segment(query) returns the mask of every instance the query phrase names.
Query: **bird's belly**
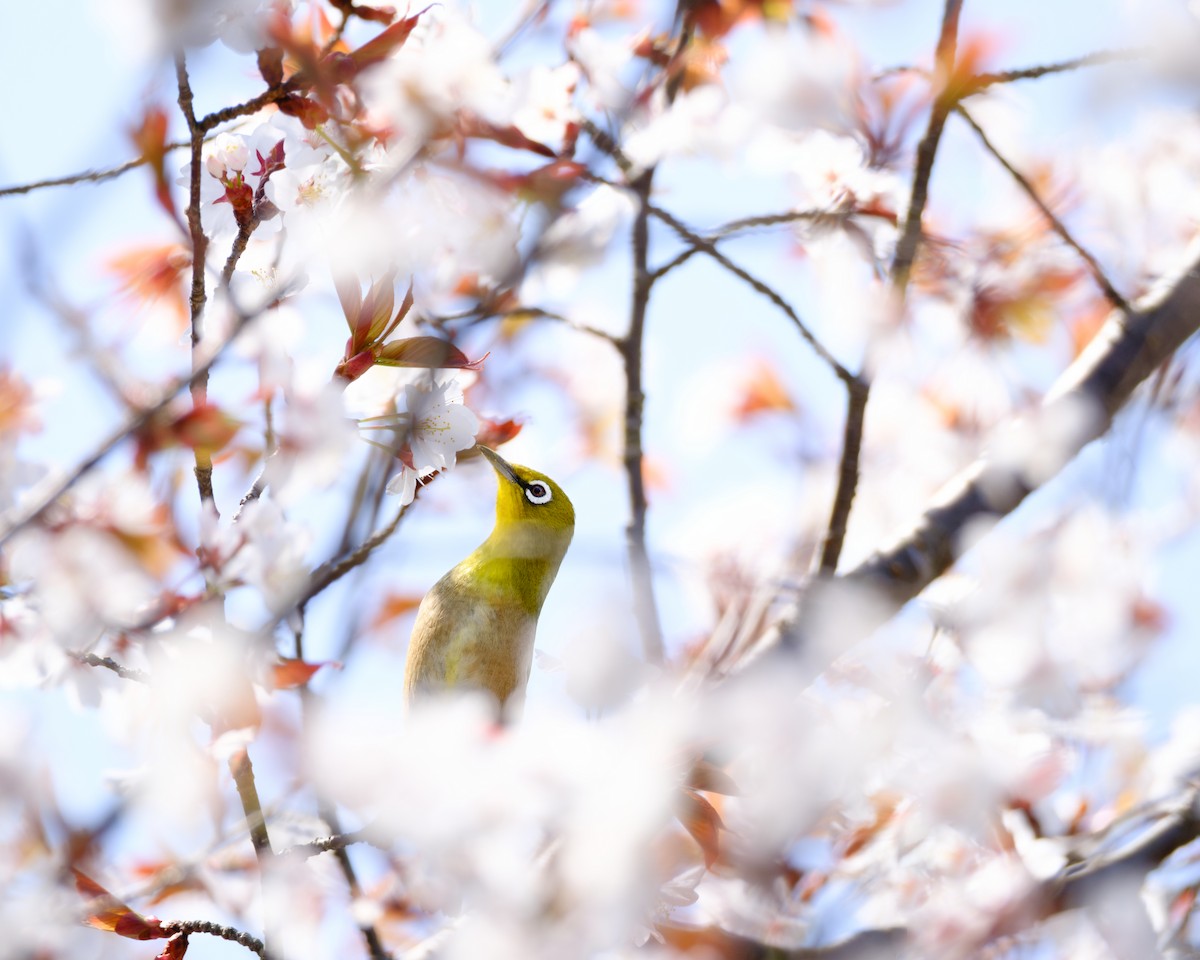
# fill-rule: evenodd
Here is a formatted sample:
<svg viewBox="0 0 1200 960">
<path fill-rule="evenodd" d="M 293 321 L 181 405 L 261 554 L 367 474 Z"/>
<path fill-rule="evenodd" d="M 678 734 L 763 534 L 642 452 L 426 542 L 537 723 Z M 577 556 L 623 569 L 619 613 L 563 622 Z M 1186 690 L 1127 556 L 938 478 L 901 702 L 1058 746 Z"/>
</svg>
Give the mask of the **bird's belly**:
<svg viewBox="0 0 1200 960">
<path fill-rule="evenodd" d="M 434 598 L 432 603 L 423 604 L 414 628 L 406 672 L 406 693 L 411 697 L 414 693 L 445 688 L 474 688 L 488 690 L 502 706 L 516 695 L 522 698 L 531 667 L 535 627 L 535 620 L 517 606 L 497 603 L 457 604 L 453 614 Z"/>
</svg>

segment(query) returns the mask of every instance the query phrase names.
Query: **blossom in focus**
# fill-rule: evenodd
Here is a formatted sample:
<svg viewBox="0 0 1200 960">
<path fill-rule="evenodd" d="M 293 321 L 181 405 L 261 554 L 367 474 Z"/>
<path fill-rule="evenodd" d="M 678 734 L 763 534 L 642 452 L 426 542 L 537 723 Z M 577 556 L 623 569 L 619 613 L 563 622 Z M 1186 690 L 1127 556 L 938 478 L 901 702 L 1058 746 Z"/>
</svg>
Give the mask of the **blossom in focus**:
<svg viewBox="0 0 1200 960">
<path fill-rule="evenodd" d="M 465 404 L 456 380 L 443 383 L 431 380 L 426 383 L 405 385 L 403 398 L 396 396 L 396 412 L 360 421 L 362 429 L 382 432 L 388 439 L 367 441 L 392 453 L 401 464 L 401 471 L 390 479 L 387 487 L 388 493 L 401 495 L 402 503 L 410 503 L 415 494 L 416 482 L 439 470 L 452 468 L 455 464 L 457 452 L 473 447 L 480 420 Z"/>
</svg>

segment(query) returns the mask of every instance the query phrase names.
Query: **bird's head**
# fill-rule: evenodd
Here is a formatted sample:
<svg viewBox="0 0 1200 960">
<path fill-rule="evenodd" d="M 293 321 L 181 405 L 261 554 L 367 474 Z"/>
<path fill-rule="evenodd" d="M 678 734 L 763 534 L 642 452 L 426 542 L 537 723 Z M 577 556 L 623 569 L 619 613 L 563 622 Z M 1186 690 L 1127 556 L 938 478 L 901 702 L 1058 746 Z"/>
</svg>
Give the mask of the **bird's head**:
<svg viewBox="0 0 1200 960">
<path fill-rule="evenodd" d="M 479 446 L 479 450 L 492 465 L 499 477 L 496 507 L 496 521 L 498 529 L 509 526 L 522 528 L 530 534 L 543 536 L 552 541 L 569 541 L 574 528 L 575 516 L 571 502 L 559 485 L 545 475 L 525 466 L 511 464 L 488 447 Z"/>
</svg>

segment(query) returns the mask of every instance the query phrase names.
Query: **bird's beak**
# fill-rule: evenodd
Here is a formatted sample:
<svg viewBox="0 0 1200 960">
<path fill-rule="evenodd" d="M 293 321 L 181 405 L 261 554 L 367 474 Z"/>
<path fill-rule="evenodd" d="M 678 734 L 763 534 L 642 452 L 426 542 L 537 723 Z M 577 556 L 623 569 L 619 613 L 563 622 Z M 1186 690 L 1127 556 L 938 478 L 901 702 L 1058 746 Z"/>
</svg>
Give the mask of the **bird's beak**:
<svg viewBox="0 0 1200 960">
<path fill-rule="evenodd" d="M 522 485 L 520 479 L 511 465 L 490 448 L 479 444 L 478 449 L 483 456 L 489 461 L 497 473 L 502 477 L 519 486 Z"/>
</svg>

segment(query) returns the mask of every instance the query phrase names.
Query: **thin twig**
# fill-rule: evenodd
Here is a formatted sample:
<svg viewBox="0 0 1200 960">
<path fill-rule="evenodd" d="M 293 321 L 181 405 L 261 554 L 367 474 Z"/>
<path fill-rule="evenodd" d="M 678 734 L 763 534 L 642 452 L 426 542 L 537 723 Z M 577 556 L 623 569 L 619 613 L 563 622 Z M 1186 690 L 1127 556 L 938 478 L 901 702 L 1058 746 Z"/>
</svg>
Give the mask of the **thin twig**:
<svg viewBox="0 0 1200 960">
<path fill-rule="evenodd" d="M 143 156 L 106 169 L 85 171 L 75 174 L 7 187 L 0 188 L 0 197 L 30 193 L 40 189 L 89 182 L 100 182 L 115 178 L 148 162 L 147 157 Z M 190 141 L 179 141 L 166 144 L 164 150 L 168 152 L 190 146 Z"/>
<path fill-rule="evenodd" d="M 68 651 L 69 656 L 81 663 L 90 666 L 103 667 L 112 671 L 122 678 L 142 683 L 149 683 L 150 679 L 149 675 L 145 672 L 137 669 L 125 667 L 109 657 L 101 657 L 93 653 L 87 653 L 79 651 Z"/>
<path fill-rule="evenodd" d="M 934 100 L 925 134 L 918 146 L 909 205 L 898 241 L 889 276 L 893 296 L 898 305 L 904 302 L 912 270 L 922 238 L 922 221 L 934 160 L 948 113 L 955 103 L 953 87 L 949 83 L 955 64 L 958 22 L 963 0 L 946 0 L 935 58 L 937 72 L 943 83 L 943 89 Z M 869 381 L 858 376 L 852 381 L 845 381 L 848 392 L 842 451 L 839 460 L 838 480 L 822 550 L 819 571 L 823 575 L 835 574 L 842 550 L 859 480 L 865 418 L 870 392 Z"/>
<path fill-rule="evenodd" d="M 240 225 L 231 247 L 230 253 L 222 270 L 222 283 L 227 286 L 230 282 L 238 262 L 243 254 L 254 231 L 261 221 L 258 216 L 253 215 Z"/>
<path fill-rule="evenodd" d="M 693 245 L 687 247 L 674 257 L 657 268 L 650 272 L 650 277 L 652 282 L 656 282 L 663 277 L 675 269 L 688 261 L 697 254 L 703 252 L 699 247 Z"/>
<path fill-rule="evenodd" d="M 928 195 L 928 187 L 937 150 L 947 116 L 955 104 L 954 91 L 947 85 L 953 69 L 956 52 L 957 26 L 963 0 L 946 0 L 941 31 L 936 54 L 937 72 L 944 86 L 932 105 L 927 129 L 918 146 L 909 206 L 897 245 L 890 274 L 892 290 L 903 299 L 922 236 L 921 222 Z"/>
<path fill-rule="evenodd" d="M 825 536 L 823 540 L 819 569 L 822 574 L 832 575 L 836 570 L 847 531 L 849 519 L 857 486 L 866 406 L 869 395 L 869 384 L 863 379 L 846 384 L 848 394 L 837 485 Z"/>
<path fill-rule="evenodd" d="M 1122 310 L 1130 309 L 1127 300 L 1117 291 L 1096 260 L 1071 234 L 1066 227 L 1043 200 L 1031 182 L 1000 153 L 981 127 L 962 105 L 958 103 L 953 110 L 973 129 L 983 146 L 1017 183 L 1049 223 L 1054 232 L 1084 260 L 1105 297 L 1116 307 Z"/>
<path fill-rule="evenodd" d="M 828 219 L 844 220 L 847 216 L 836 212 L 816 210 L 792 210 L 772 214 L 749 216 L 730 221 L 714 230 L 711 235 L 714 239 L 728 237 L 747 230 L 802 221 L 818 221 Z M 851 209 L 850 214 L 856 212 Z"/>
<path fill-rule="evenodd" d="M 773 303 L 791 319 L 803 338 L 817 354 L 833 371 L 838 379 L 846 383 L 856 380 L 856 376 L 840 363 L 819 340 L 790 304 L 771 287 L 732 261 L 717 248 L 715 242 L 704 237 L 689 228 L 666 210 L 653 204 L 647 204 L 648 212 L 666 224 L 680 236 L 698 250 L 713 259 L 727 270 L 737 276 Z"/>
<path fill-rule="evenodd" d="M 581 129 L 587 133 L 599 150 L 612 158 L 624 175 L 629 178 L 634 172 L 634 165 L 608 133 L 596 125 L 590 118 L 584 117 L 581 121 Z"/>
<path fill-rule="evenodd" d="M 175 61 L 179 106 L 185 118 L 190 136 L 190 168 L 189 201 L 186 213 L 192 245 L 192 279 L 190 297 L 190 337 L 194 368 L 203 334 L 203 316 L 206 299 L 205 280 L 206 258 L 208 240 L 203 232 L 201 208 L 201 186 L 202 154 L 205 129 L 197 122 L 185 57 L 182 51 L 176 54 Z M 212 453 L 198 444 L 194 449 L 195 473 L 201 502 L 215 506 L 212 482 Z M 194 410 L 207 406 L 208 375 L 204 372 L 191 383 L 191 392 Z"/>
<path fill-rule="evenodd" d="M 65 478 L 57 482 L 43 495 L 30 498 L 30 504 L 20 509 L 12 508 L 0 517 L 0 547 L 19 530 L 41 518 L 53 505 L 125 439 L 139 432 L 173 400 L 179 392 L 191 386 L 198 378 L 205 376 L 249 322 L 254 319 L 254 315 L 242 314 L 238 318 L 232 331 L 213 353 L 186 377 L 175 380 L 155 400 L 132 415 L 106 439 Z"/>
<path fill-rule="evenodd" d="M 969 82 L 969 89 L 974 93 L 993 85 L 1014 82 L 1027 79 L 1035 79 L 1054 74 L 1071 71 L 1082 68 L 1138 59 L 1146 56 L 1151 52 L 1146 48 L 1127 48 L 1109 51 L 1101 51 L 1057 63 L 999 72 L 983 73 L 975 75 Z"/>
<path fill-rule="evenodd" d="M 630 503 L 630 521 L 626 529 L 627 546 L 634 599 L 634 612 L 639 624 L 646 661 L 653 664 L 662 663 L 663 640 L 645 537 L 647 503 L 644 482 L 643 426 L 645 397 L 642 383 L 643 367 L 643 345 L 646 316 L 653 280 L 647 266 L 649 242 L 648 223 L 650 208 L 649 199 L 654 171 L 652 167 L 637 177 L 631 184 L 638 206 L 632 230 L 633 286 L 629 330 L 617 343 L 622 356 L 626 381 L 623 444 L 623 457 Z"/>
<path fill-rule="evenodd" d="M 352 902 L 358 901 L 363 894 L 355 869 L 345 845 L 332 850 L 345 877 Z M 364 918 L 358 925 L 372 960 L 390 960 L 390 956 L 384 948 L 374 924 Z M 322 796 L 318 796 L 318 814 L 336 836 L 343 833 L 336 804 Z M 316 695 L 309 685 L 303 684 L 299 690 L 302 729 L 307 740 Z M 302 663 L 305 657 L 303 637 L 303 623 L 294 632 L 294 657 Z"/>
<path fill-rule="evenodd" d="M 265 956 L 265 947 L 262 941 L 247 933 L 231 927 L 204 920 L 173 920 L 161 922 L 161 929 L 169 933 L 181 933 L 186 937 L 191 934 L 202 933 L 214 936 L 237 943 L 261 957 Z"/>
<path fill-rule="evenodd" d="M 578 322 L 562 314 L 536 307 L 518 307 L 512 309 L 497 311 L 489 311 L 485 309 L 477 309 L 454 315 L 445 315 L 429 318 L 430 325 L 438 329 L 444 330 L 447 323 L 466 320 L 468 326 L 490 320 L 512 320 L 531 319 L 551 321 L 567 327 L 572 330 L 598 338 L 619 347 L 620 337 L 590 325 Z"/>
<path fill-rule="evenodd" d="M 220 124 L 239 117 L 251 115 L 288 96 L 297 87 L 289 82 L 268 89 L 250 100 L 243 103 L 218 110 L 194 122 L 202 132 L 206 133 Z"/>
<path fill-rule="evenodd" d="M 404 505 L 397 512 L 395 516 L 389 524 L 374 534 L 348 554 L 336 558 L 317 568 L 313 573 L 302 597 L 297 599 L 295 607 L 308 602 L 343 576 L 366 561 L 374 551 L 393 535 L 408 510 L 409 505 Z"/>
<path fill-rule="evenodd" d="M 366 828 L 355 831 L 336 834 L 293 846 L 282 852 L 281 856 L 296 856 L 306 858 L 343 849 L 348 846 L 359 843 L 370 843 Z"/>
</svg>

